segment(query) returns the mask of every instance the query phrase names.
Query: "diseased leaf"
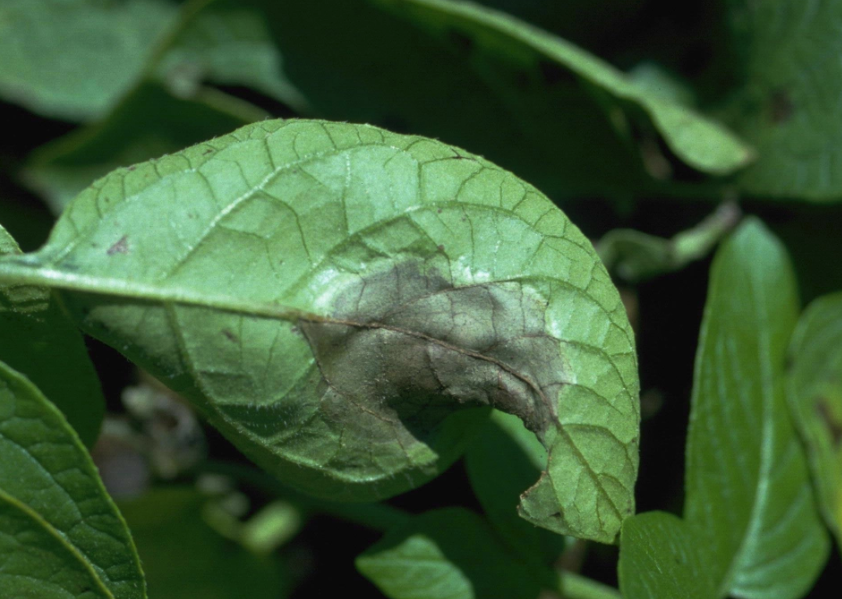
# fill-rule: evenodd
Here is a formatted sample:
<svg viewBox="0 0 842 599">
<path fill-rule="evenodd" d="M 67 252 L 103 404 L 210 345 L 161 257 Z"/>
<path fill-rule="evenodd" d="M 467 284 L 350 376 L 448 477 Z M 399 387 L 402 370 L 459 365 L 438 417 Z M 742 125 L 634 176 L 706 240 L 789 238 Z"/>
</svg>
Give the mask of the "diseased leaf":
<svg viewBox="0 0 842 599">
<path fill-rule="evenodd" d="M 0 363 L 0 563 L 0 591 L 4 597 L 66 597 L 76 599 L 146 599 L 145 585 L 137 555 L 126 525 L 104 488 L 93 463 L 76 435 L 58 411 L 26 378 Z"/>
<path fill-rule="evenodd" d="M 628 519 L 622 524 L 621 549 L 618 571 L 621 591 L 625 599 L 710 599 L 718 596 L 714 578 L 708 575 L 709 562 L 712 558 L 701 539 L 702 535 L 693 526 L 671 514 L 663 512 L 647 512 Z"/>
<path fill-rule="evenodd" d="M 520 562 L 513 559 L 478 516 L 463 508 L 447 508 L 427 512 L 388 532 L 383 539 L 357 558 L 356 564 L 359 571 L 380 588 L 383 593 L 392 599 L 419 599 L 433 597 L 440 599 L 536 599 L 540 590 L 540 581 Z"/>
<path fill-rule="evenodd" d="M 729 174 L 748 164 L 753 158 L 750 148 L 724 126 L 706 117 L 662 94 L 652 93 L 649 87 L 627 77 L 607 63 L 566 41 L 505 14 L 473 4 L 443 0 L 372 0 L 377 4 L 386 6 L 440 35 L 452 35 L 456 32 L 466 37 L 482 51 L 499 59 L 517 57 L 526 62 L 534 62 L 546 72 L 555 72 L 555 77 L 568 77 L 572 75 L 610 97 L 617 108 L 628 109 L 628 104 L 643 111 L 675 155 L 693 168 L 706 173 L 717 175 Z M 556 108 L 560 112 L 566 108 L 560 103 Z"/>
<path fill-rule="evenodd" d="M 278 563 L 270 557 L 261 558 L 222 536 L 207 523 L 203 516 L 203 508 L 208 500 L 193 488 L 173 487 L 152 490 L 139 498 L 121 503 L 120 508 L 130 527 L 146 572 L 151 597 L 155 599 L 180 599 L 184 598 L 225 599 L 244 597 L 251 599 L 281 599 L 288 595 Z"/>
<path fill-rule="evenodd" d="M 206 89 L 193 92 L 193 99 L 181 99 L 173 96 L 154 83 L 148 82 L 140 85 L 121 101 L 115 109 L 99 122 L 74 131 L 36 150 L 25 169 L 23 177 L 28 186 L 43 196 L 54 214 L 60 214 L 68 202 L 97 179 L 117 168 L 183 149 L 187 146 L 226 132 L 248 123 L 265 118 L 266 114 L 258 109 L 215 90 Z"/>
<path fill-rule="evenodd" d="M 136 81 L 159 40 L 176 14 L 175 8 L 169 0 L 127 0 L 119 2 L 102 2 L 98 0 L 4 0 L 0 8 L 0 98 L 23 105 L 35 112 L 47 116 L 73 120 L 89 120 L 107 112 Z"/>
<path fill-rule="evenodd" d="M 738 183 L 748 193 L 760 196 L 825 201 L 842 200 L 842 123 L 839 118 L 838 98 L 842 92 L 842 64 L 835 58 L 842 50 L 842 38 L 838 33 L 842 20 L 842 5 L 838 2 L 805 2 L 801 0 L 779 0 L 772 2 L 750 2 L 746 0 L 731 0 L 727 3 L 743 87 L 729 107 L 728 122 L 757 149 L 758 161 L 739 176 Z"/>
<path fill-rule="evenodd" d="M 46 246 L 36 254 L 0 261 L 1 280 L 53 285 L 86 331 L 114 346 L 192 399 L 216 426 L 263 468 L 306 491 L 335 499 L 380 499 L 428 481 L 460 455 L 469 429 L 483 421 L 487 412 L 459 408 L 490 405 L 518 415 L 549 449 L 549 462 L 538 483 L 525 493 L 521 508 L 528 520 L 553 530 L 611 543 L 633 508 L 632 490 L 637 471 L 638 386 L 632 334 L 620 298 L 586 238 L 538 191 L 483 159 L 433 140 L 392 134 L 373 127 L 313 121 L 265 121 L 165 158 L 112 173 L 78 196 L 65 211 Z"/>
<path fill-rule="evenodd" d="M 796 425 L 806 445 L 818 502 L 827 525 L 836 537 L 837 542 L 842 548 L 842 292 L 819 298 L 810 305 L 799 320 L 790 348 L 790 364 L 787 389 L 789 405 Z"/>
<path fill-rule="evenodd" d="M 63 310 L 49 287 L 0 282 L 0 359 L 24 374 L 51 397 L 88 448 L 96 441 L 105 412 L 105 402 L 96 373 L 89 359 L 81 334 Z M 0 225 L 0 256 L 19 255 L 21 251 L 14 240 Z"/>
<path fill-rule="evenodd" d="M 475 437 L 465 454 L 465 464 L 472 487 L 489 520 L 510 547 L 522 555 L 551 564 L 558 558 L 564 547 L 564 537 L 536 527 L 518 516 L 517 509 L 521 493 L 538 478 L 547 461 L 547 450 L 517 417 L 496 410 L 488 422 Z"/>
<path fill-rule="evenodd" d="M 698 541 L 710 548 L 709 575 L 716 581 L 717 595 L 780 599 L 800 597 L 811 587 L 827 558 L 828 542 L 816 510 L 809 482 L 805 456 L 787 413 L 784 392 L 784 357 L 799 310 L 794 274 L 784 248 L 756 219 L 746 221 L 720 249 L 713 266 L 697 356 L 687 454 L 685 519 L 693 523 L 703 535 Z"/>
</svg>

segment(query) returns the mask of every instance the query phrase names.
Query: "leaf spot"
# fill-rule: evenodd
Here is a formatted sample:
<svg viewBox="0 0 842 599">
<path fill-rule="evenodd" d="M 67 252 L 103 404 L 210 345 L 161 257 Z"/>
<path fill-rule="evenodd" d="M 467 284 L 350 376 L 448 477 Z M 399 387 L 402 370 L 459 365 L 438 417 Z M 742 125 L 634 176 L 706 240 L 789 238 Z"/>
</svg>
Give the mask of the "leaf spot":
<svg viewBox="0 0 842 599">
<path fill-rule="evenodd" d="M 110 256 L 116 254 L 126 254 L 129 252 L 129 248 L 127 240 L 127 235 L 124 235 L 108 249 L 106 253 Z"/>
</svg>

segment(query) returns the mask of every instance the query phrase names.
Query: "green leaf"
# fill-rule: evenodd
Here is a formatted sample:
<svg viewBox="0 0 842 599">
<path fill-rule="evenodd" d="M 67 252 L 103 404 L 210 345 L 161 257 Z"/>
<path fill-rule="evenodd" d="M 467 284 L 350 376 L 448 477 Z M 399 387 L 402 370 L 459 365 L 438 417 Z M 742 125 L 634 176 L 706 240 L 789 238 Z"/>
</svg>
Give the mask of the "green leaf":
<svg viewBox="0 0 842 599">
<path fill-rule="evenodd" d="M 107 112 L 136 81 L 154 50 L 156 44 L 175 15 L 175 9 L 168 0 L 127 0 L 119 2 L 103 2 L 99 0 L 3 0 L 0 10 L 0 98 L 20 104 L 42 115 L 72 120 L 89 120 Z"/>
<path fill-rule="evenodd" d="M 193 144 L 265 117 L 265 113 L 218 91 L 207 89 L 195 92 L 191 99 L 181 99 L 171 95 L 155 83 L 148 82 L 138 86 L 119 103 L 116 108 L 101 121 L 76 130 L 38 149 L 30 158 L 23 173 L 24 181 L 44 198 L 54 214 L 60 214 L 69 201 L 98 178 L 121 166 L 126 166 L 167 153 L 171 153 Z"/>
<path fill-rule="evenodd" d="M 204 81 L 221 85 L 249 87 L 283 103 L 299 112 L 308 110 L 307 101 L 285 75 L 283 57 L 273 39 L 269 25 L 261 12 L 241 0 L 200 0 L 185 5 L 179 22 L 155 70 L 157 74 L 177 96 L 191 97 Z"/>
<path fill-rule="evenodd" d="M 838 201 L 842 196 L 842 172 L 840 168 L 842 131 L 836 99 L 842 92 L 842 65 L 835 58 L 842 50 L 842 38 L 837 34 L 842 22 L 842 4 L 835 2 L 812 3 L 801 0 L 778 0 L 774 2 L 750 2 L 746 0 L 729 0 L 729 13 L 743 86 L 729 108 L 728 120 L 741 135 L 757 149 L 759 159 L 737 179 L 740 187 L 750 194 L 817 201 Z"/>
<path fill-rule="evenodd" d="M 52 291 L 46 286 L 19 285 L 0 282 L 0 359 L 25 375 L 51 397 L 88 448 L 96 441 L 105 412 L 105 402 L 97 375 L 89 358 L 80 332 L 67 316 Z M 14 240 L 0 225 L 0 256 L 19 255 L 21 251 Z"/>
<path fill-rule="evenodd" d="M 715 580 L 718 598 L 733 594 L 741 597 L 782 599 L 801 596 L 811 587 L 827 558 L 828 542 L 814 503 L 804 453 L 789 418 L 784 393 L 784 366 L 786 349 L 798 314 L 797 290 L 791 266 L 784 247 L 758 220 L 748 219 L 721 248 L 714 261 L 697 356 L 687 452 L 685 517 L 703 534 L 698 540 L 709 548 L 708 574 Z"/>
<path fill-rule="evenodd" d="M 65 211 L 46 246 L 39 253 L 0 261 L 0 279 L 55 286 L 84 330 L 114 346 L 192 399 L 214 424 L 259 465 L 297 487 L 325 497 L 363 500 L 390 496 L 429 480 L 460 455 L 470 429 L 487 418 L 487 412 L 460 408 L 490 405 L 518 415 L 549 449 L 549 462 L 538 483 L 525 493 L 521 510 L 530 521 L 557 531 L 610 542 L 633 509 L 632 490 L 637 471 L 638 385 L 632 333 L 618 294 L 587 240 L 551 202 L 530 186 L 483 159 L 433 140 L 392 134 L 373 127 L 313 121 L 266 121 L 167 157 L 112 173 L 78 196 Z"/>
<path fill-rule="evenodd" d="M 467 2 L 463 3 L 444 0 L 372 0 L 377 4 L 388 7 L 440 35 L 451 35 L 455 32 L 467 37 L 481 51 L 500 59 L 506 55 L 536 62 L 546 72 L 552 69 L 576 77 L 607 95 L 615 107 L 626 109 L 633 106 L 644 113 L 675 155 L 694 169 L 714 175 L 726 175 L 743 167 L 753 159 L 751 149 L 721 124 L 705 117 L 685 105 L 677 103 L 670 97 L 651 91 L 650 87 L 627 77 L 607 63 L 566 41 L 505 14 Z M 556 109 L 562 111 L 565 107 L 560 103 Z"/>
<path fill-rule="evenodd" d="M 480 517 L 463 508 L 448 508 L 427 512 L 388 532 L 383 539 L 357 558 L 356 564 L 359 571 L 379 587 L 383 593 L 392 599 L 419 599 L 433 597 L 440 599 L 535 599 L 541 590 L 540 581 L 521 563 L 513 559 L 494 536 Z"/>
<path fill-rule="evenodd" d="M 709 599 L 717 596 L 713 577 L 708 575 L 709 562 L 712 558 L 701 539 L 703 535 L 686 522 L 669 513 L 661 512 L 647 512 L 628 519 L 623 524 L 621 539 L 621 549 L 618 572 L 622 594 L 625 599 Z"/>
<path fill-rule="evenodd" d="M 521 493 L 538 478 L 547 461 L 547 450 L 518 418 L 512 415 L 495 411 L 489 421 L 475 437 L 465 454 L 465 463 L 472 487 L 489 520 L 508 544 L 521 555 L 551 564 L 558 558 L 564 547 L 564 537 L 534 526 L 518 516 L 517 509 Z"/>
<path fill-rule="evenodd" d="M 842 548 L 842 293 L 820 297 L 810 305 L 800 319 L 790 346 L 790 365 L 787 383 L 788 399 L 795 423 L 806 445 L 817 497 L 825 522 L 836 537 L 837 542 Z"/>
<path fill-rule="evenodd" d="M 222 536 L 208 525 L 203 515 L 206 498 L 192 488 L 175 487 L 152 490 L 139 498 L 121 503 L 120 508 L 130 527 L 146 572 L 151 597 L 158 599 L 200 598 L 205 599 L 231 599 L 235 597 L 247 597 L 251 599 L 280 599 L 286 596 L 285 583 L 277 563 L 272 558 L 261 558 Z"/>
<path fill-rule="evenodd" d="M 0 532 L 0 560 L 4 564 L 0 574 L 0 589 L 6 597 L 40 597 L 124 599 L 141 599 L 146 597 L 144 580 L 131 538 L 123 520 L 104 488 L 94 465 L 77 436 L 58 411 L 26 378 L 0 363 Z"/>
</svg>

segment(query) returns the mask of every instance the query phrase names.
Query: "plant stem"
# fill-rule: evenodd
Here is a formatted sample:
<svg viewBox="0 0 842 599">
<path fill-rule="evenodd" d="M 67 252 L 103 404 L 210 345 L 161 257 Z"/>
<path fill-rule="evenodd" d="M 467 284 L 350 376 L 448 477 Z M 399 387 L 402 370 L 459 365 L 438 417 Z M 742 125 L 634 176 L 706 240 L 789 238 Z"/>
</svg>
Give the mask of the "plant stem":
<svg viewBox="0 0 842 599">
<path fill-rule="evenodd" d="M 622 599 L 620 592 L 615 588 L 598 582 L 573 572 L 563 571 L 558 574 L 558 581 L 557 588 L 561 596 L 565 599 Z"/>
</svg>

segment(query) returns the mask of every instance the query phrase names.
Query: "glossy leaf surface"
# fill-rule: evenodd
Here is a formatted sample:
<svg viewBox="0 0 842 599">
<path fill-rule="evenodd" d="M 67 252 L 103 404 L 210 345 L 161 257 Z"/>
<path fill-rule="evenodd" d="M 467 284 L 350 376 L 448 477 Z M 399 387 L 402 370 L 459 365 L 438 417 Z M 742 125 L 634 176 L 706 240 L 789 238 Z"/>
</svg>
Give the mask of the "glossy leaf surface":
<svg viewBox="0 0 842 599">
<path fill-rule="evenodd" d="M 0 562 L 0 590 L 4 597 L 57 597 L 72 599 L 142 599 L 146 597 L 144 580 L 131 538 L 123 520 L 104 488 L 93 463 L 77 436 L 59 412 L 26 378 L 0 363 Z"/>
<path fill-rule="evenodd" d="M 392 599 L 419 599 L 427 597 L 446 599 L 536 599 L 540 590 L 540 583 L 521 563 L 511 557 L 478 515 L 462 508 L 448 508 L 426 512 L 386 534 L 384 538 L 359 557 L 356 562 L 358 570 L 379 587 L 384 594 Z"/>
<path fill-rule="evenodd" d="M 628 599 L 680 596 L 719 599 L 729 596 L 776 599 L 801 597 L 811 588 L 827 557 L 829 544 L 817 511 L 808 477 L 806 456 L 789 418 L 784 393 L 785 352 L 799 312 L 795 280 L 785 248 L 758 220 L 748 219 L 721 247 L 714 261 L 697 354 L 687 451 L 684 522 L 665 514 L 642 514 L 624 527 L 620 572 L 622 588 Z"/>
<path fill-rule="evenodd" d="M 806 445 L 818 500 L 826 523 L 842 548 L 842 293 L 820 297 L 810 305 L 800 319 L 790 349 L 790 367 L 788 379 L 788 400 L 796 424 Z"/>
<path fill-rule="evenodd" d="M 628 519 L 624 522 L 621 539 L 621 551 L 618 572 L 622 594 L 627 599 L 710 599 L 717 596 L 714 578 L 707 574 L 711 557 L 704 544 L 699 542 L 700 532 L 674 515 L 663 512 L 647 512 Z"/>
<path fill-rule="evenodd" d="M 746 597 L 799 597 L 810 588 L 826 559 L 828 543 L 814 504 L 804 453 L 788 415 L 784 392 L 784 369 L 786 349 L 796 321 L 799 306 L 792 267 L 781 243 L 756 220 L 747 220 L 719 250 L 713 266 L 697 356 L 687 454 L 685 519 L 693 523 L 704 534 L 699 540 L 710 548 L 709 574 L 716 582 L 718 597 L 730 594 Z"/>
<path fill-rule="evenodd" d="M 308 121 L 266 121 L 159 160 L 116 171 L 81 194 L 65 211 L 46 247 L 36 254 L 0 262 L 0 278 L 54 285 L 86 331 L 115 346 L 192 399 L 225 434 L 262 467 L 303 489 L 332 498 L 368 499 L 388 496 L 429 480 L 461 453 L 468 429 L 482 421 L 486 413 L 459 408 L 488 405 L 517 414 L 549 449 L 549 466 L 537 484 L 526 493 L 520 509 L 527 518 L 544 527 L 609 542 L 617 536 L 622 519 L 633 512 L 632 489 L 637 470 L 638 386 L 632 335 L 619 296 L 586 239 L 555 206 L 533 188 L 486 161 L 436 141 L 391 134 L 373 127 Z"/>
<path fill-rule="evenodd" d="M 106 112 L 136 81 L 175 14 L 175 7 L 168 0 L 128 0 L 120 2 L 103 2 L 96 0 L 3 0 L 0 8 L 0 96 L 46 116 L 75 120 L 89 120 Z"/>
<path fill-rule="evenodd" d="M 96 373 L 90 361 L 80 332 L 65 313 L 48 287 L 0 283 L 0 359 L 25 375 L 50 396 L 88 447 L 92 446 L 98 435 L 105 410 L 105 402 Z M 0 256 L 20 255 L 20 249 L 12 237 L 0 225 Z"/>
</svg>

